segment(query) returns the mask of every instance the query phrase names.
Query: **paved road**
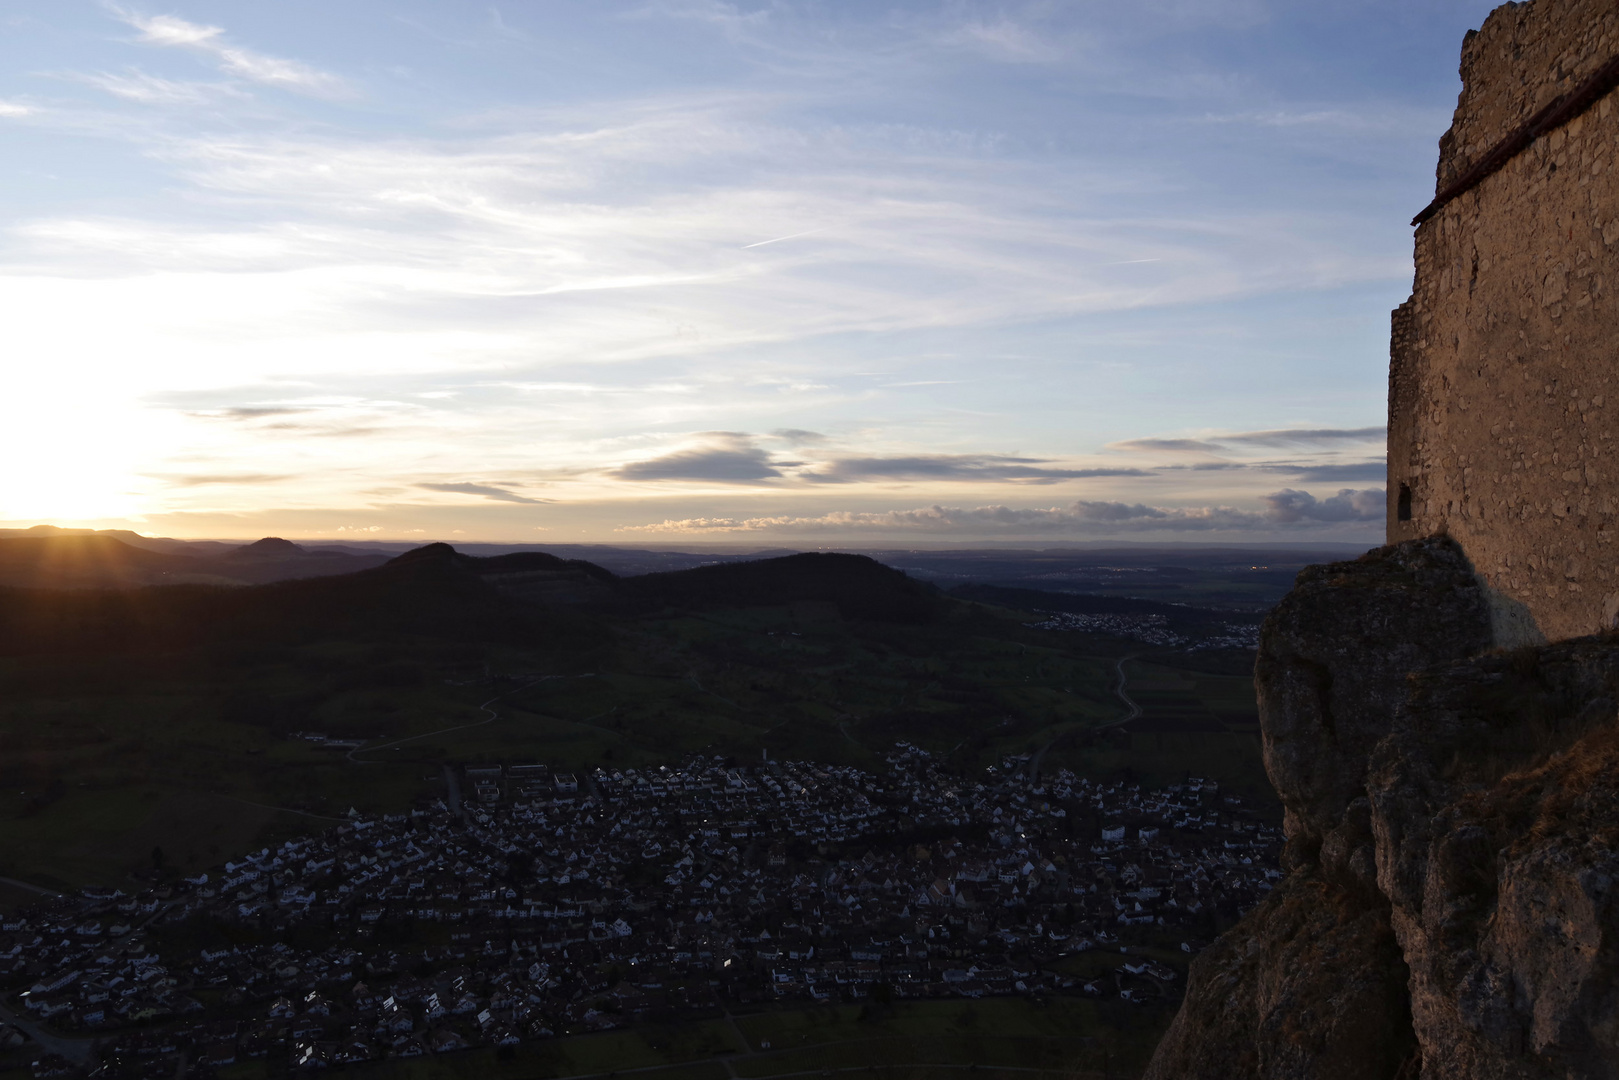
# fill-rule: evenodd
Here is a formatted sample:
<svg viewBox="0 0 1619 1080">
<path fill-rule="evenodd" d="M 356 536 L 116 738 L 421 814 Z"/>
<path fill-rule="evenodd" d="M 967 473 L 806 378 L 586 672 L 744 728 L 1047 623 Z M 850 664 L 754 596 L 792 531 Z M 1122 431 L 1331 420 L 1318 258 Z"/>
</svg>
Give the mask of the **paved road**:
<svg viewBox="0 0 1619 1080">
<path fill-rule="evenodd" d="M 1047 751 L 1061 739 L 1079 730 L 1102 730 L 1127 723 L 1142 714 L 1142 709 L 1126 692 L 1127 677 L 1123 665 L 1130 660 L 1135 659 L 1138 654 L 1131 654 L 1117 659 L 1116 666 L 1118 681 L 1114 689 L 1115 694 L 1127 708 L 1127 714 L 1123 717 L 1094 726 L 1076 724 L 1056 734 L 1036 752 L 1029 764 L 1030 783 L 1037 783 L 1042 760 Z"/>
<path fill-rule="evenodd" d="M 9 1023 L 25 1032 L 45 1051 L 57 1053 L 71 1061 L 81 1064 L 92 1064 L 95 1059 L 95 1041 L 91 1039 L 69 1039 L 49 1031 L 51 1030 L 0 1004 L 0 1022 Z"/>
<path fill-rule="evenodd" d="M 233 796 L 215 793 L 217 797 L 242 804 L 283 813 L 309 817 L 329 821 L 346 821 L 346 818 L 335 817 L 289 808 L 259 803 Z"/>
<path fill-rule="evenodd" d="M 1116 696 L 1126 705 L 1129 711 L 1126 716 L 1100 726 L 1109 727 L 1122 725 L 1142 715 L 1142 709 L 1126 692 L 1127 677 L 1123 665 L 1127 662 L 1136 658 L 1137 654 L 1133 654 L 1119 658 L 1115 666 L 1118 674 L 1118 681 L 1115 691 Z"/>
</svg>

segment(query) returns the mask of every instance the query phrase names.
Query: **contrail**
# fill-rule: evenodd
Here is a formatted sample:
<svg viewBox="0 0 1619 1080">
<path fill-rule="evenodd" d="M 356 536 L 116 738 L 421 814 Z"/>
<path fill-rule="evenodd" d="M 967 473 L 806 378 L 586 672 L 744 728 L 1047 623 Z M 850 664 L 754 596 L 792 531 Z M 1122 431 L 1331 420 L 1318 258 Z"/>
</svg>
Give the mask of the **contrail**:
<svg viewBox="0 0 1619 1080">
<path fill-rule="evenodd" d="M 785 236 L 774 238 L 759 242 L 743 246 L 741 250 L 744 250 L 817 233 L 822 231 L 826 231 L 826 227 L 824 227 Z"/>
</svg>

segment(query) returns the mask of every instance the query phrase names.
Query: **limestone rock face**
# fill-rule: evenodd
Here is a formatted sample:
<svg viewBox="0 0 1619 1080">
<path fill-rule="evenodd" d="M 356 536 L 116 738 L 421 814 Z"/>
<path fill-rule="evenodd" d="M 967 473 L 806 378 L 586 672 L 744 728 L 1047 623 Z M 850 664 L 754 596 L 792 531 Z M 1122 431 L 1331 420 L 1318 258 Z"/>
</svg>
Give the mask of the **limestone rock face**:
<svg viewBox="0 0 1619 1080">
<path fill-rule="evenodd" d="M 1376 750 L 1368 782 L 1381 890 L 1391 902 L 1390 919 L 1411 972 L 1413 1024 L 1424 1050 L 1424 1078 L 1619 1077 L 1619 722 L 1619 639 L 1585 639 L 1436 667 L 1418 675 L 1393 732 Z"/>
<path fill-rule="evenodd" d="M 1331 884 L 1308 872 L 1294 872 L 1247 918 L 1198 956 L 1192 965 L 1186 998 L 1145 1076 L 1150 1080 L 1231 1080 L 1242 1077 L 1294 1077 L 1315 1080 L 1369 1080 L 1393 1076 L 1414 1051 L 1405 966 L 1383 905 L 1371 902 L 1358 891 Z"/>
<path fill-rule="evenodd" d="M 1288 804 L 1290 873 L 1270 898 L 1193 962 L 1183 1006 L 1147 1073 L 1156 1080 L 1175 1078 L 1482 1078 L 1619 1077 L 1619 635 L 1504 651 L 1489 651 L 1488 613 L 1465 560 L 1451 542 L 1432 538 L 1381 549 L 1356 562 L 1311 569 L 1264 629 L 1258 671 L 1267 766 Z"/>
<path fill-rule="evenodd" d="M 1432 538 L 1376 550 L 1356 561 L 1308 568 L 1263 626 L 1255 677 L 1267 772 L 1285 807 L 1289 861 L 1308 864 L 1328 834 L 1340 826 L 1350 802 L 1363 795 L 1367 762 L 1374 746 L 1390 729 L 1396 707 L 1405 695 L 1407 673 L 1447 660 L 1474 655 L 1490 645 L 1490 616 L 1484 595 L 1460 549 L 1444 538 Z"/>
</svg>

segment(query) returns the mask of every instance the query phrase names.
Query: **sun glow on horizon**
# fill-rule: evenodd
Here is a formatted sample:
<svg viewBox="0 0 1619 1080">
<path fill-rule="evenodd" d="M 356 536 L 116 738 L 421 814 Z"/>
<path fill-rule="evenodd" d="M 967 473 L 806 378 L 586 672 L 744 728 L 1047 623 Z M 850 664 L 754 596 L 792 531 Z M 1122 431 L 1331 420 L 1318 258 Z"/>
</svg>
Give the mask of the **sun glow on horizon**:
<svg viewBox="0 0 1619 1080">
<path fill-rule="evenodd" d="M 1367 87 L 1387 87 L 1388 27 L 1356 23 L 1367 58 L 1301 84 L 1290 67 L 1255 60 L 1254 35 L 1297 43 L 1314 15 L 1283 6 L 1264 24 L 1188 9 L 1170 21 L 1124 10 L 995 9 L 1020 49 L 971 33 L 977 10 L 901 4 L 892 18 L 784 7 L 726 30 L 681 8 L 562 3 L 548 10 L 544 39 L 567 46 L 553 57 L 510 11 L 498 28 L 468 10 L 389 0 L 300 13 L 57 6 L 26 0 L 0 81 L 0 135 L 15 196 L 0 219 L 0 303 L 12 376 L 0 401 L 0 447 L 26 466 L 0 478 L 0 514 L 13 521 L 150 521 L 173 535 L 387 536 L 762 538 L 1088 539 L 1115 536 L 1377 534 L 1387 317 L 1409 284 L 1408 202 L 1419 206 L 1450 89 L 1403 83 L 1368 105 Z M 1453 12 L 1417 27 L 1437 54 L 1454 50 Z M 1115 66 L 1097 69 L 1093 43 L 1106 40 Z"/>
</svg>

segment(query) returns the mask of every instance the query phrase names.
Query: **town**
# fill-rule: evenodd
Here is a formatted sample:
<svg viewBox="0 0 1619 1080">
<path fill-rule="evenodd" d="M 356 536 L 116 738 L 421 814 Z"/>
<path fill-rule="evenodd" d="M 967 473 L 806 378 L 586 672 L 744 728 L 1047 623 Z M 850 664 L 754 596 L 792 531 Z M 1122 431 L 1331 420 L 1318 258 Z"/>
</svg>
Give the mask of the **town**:
<svg viewBox="0 0 1619 1080">
<path fill-rule="evenodd" d="M 1159 614 L 1088 614 L 1043 610 L 1038 613 L 1047 617 L 1027 625 L 1034 629 L 1104 634 L 1140 642 L 1161 648 L 1180 649 L 1190 652 L 1213 649 L 1257 649 L 1260 627 L 1258 623 L 1224 622 L 1195 639 L 1170 629 L 1166 617 Z"/>
<path fill-rule="evenodd" d="M 87 889 L 0 920 L 0 1049 L 24 1047 L 37 1075 L 174 1076 L 183 1054 L 190 1077 L 257 1056 L 311 1068 L 530 1041 L 765 1004 L 1072 993 L 1140 1002 L 1178 997 L 1176 968 L 1131 951 L 1148 944 L 1190 955 L 1278 880 L 1279 829 L 1212 781 L 1193 777 L 1154 791 L 1123 781 L 1103 784 L 1017 756 L 970 778 L 944 773 L 925 749 L 899 742 L 879 775 L 843 765 L 694 756 L 674 765 L 573 774 L 532 763 L 445 767 L 439 792 L 408 813 L 351 817 L 323 833 L 289 840 L 185 879 L 151 870 L 145 887 Z M 1092 951 L 1113 955 L 1103 975 L 1074 975 L 1063 961 Z"/>
</svg>

